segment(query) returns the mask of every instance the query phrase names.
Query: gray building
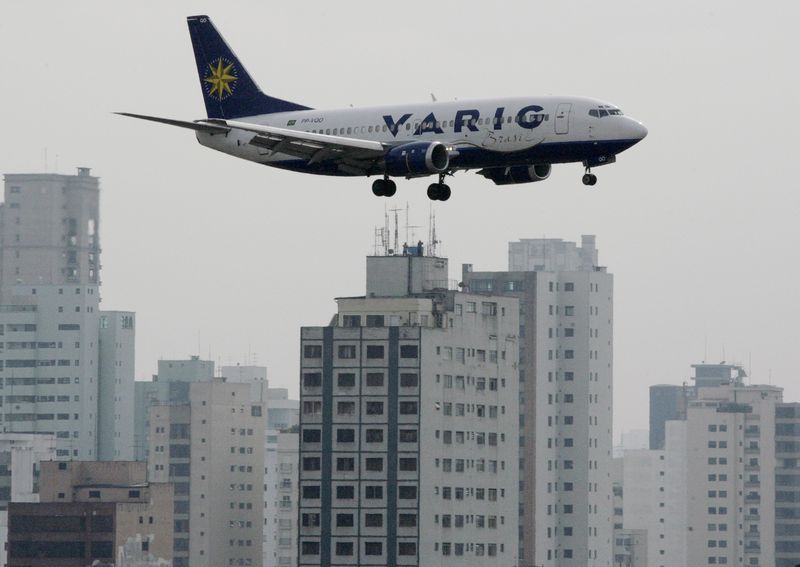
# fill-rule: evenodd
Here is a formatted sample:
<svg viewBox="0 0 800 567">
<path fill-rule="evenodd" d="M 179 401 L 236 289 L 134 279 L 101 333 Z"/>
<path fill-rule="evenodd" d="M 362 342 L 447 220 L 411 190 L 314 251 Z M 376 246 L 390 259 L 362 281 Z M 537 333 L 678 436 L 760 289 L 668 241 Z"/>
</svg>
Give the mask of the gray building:
<svg viewBox="0 0 800 567">
<path fill-rule="evenodd" d="M 154 375 L 151 381 L 137 381 L 134 385 L 134 460 L 141 461 L 147 460 L 149 448 L 149 414 L 150 406 L 157 403 L 176 403 L 183 404 L 188 402 L 189 398 L 190 384 L 198 382 L 209 382 L 213 380 L 214 374 L 214 361 L 201 360 L 199 356 L 192 356 L 188 359 L 182 360 L 158 360 L 158 374 Z"/>
<path fill-rule="evenodd" d="M 800 403 L 781 403 L 775 407 L 775 491 L 775 567 L 795 567 L 800 561 Z"/>
<path fill-rule="evenodd" d="M 5 174 L 5 200 L 0 209 L 0 338 L 5 348 L 0 351 L 0 378 L 3 387 L 2 430 L 8 433 L 54 433 L 57 440 L 57 458 L 65 459 L 129 458 L 132 421 L 133 333 L 132 313 L 126 313 L 131 325 L 110 337 L 111 328 L 100 329 L 101 317 L 107 322 L 123 316 L 119 311 L 103 315 L 99 308 L 99 180 L 85 168 L 79 168 L 78 175 L 34 174 Z"/>
<path fill-rule="evenodd" d="M 666 422 L 670 420 L 685 420 L 687 400 L 692 396 L 693 388 L 686 386 L 661 384 L 651 386 L 649 390 L 650 397 L 649 416 L 649 449 L 654 450 L 664 449 Z"/>
<path fill-rule="evenodd" d="M 412 255 L 367 258 L 367 288 L 365 297 L 338 298 L 338 312 L 330 327 L 304 327 L 301 332 L 300 566 L 395 565 L 509 566 L 517 564 L 517 359 L 518 305 L 515 299 L 447 291 L 447 259 L 420 256 L 417 248 Z"/>
<path fill-rule="evenodd" d="M 509 243 L 509 271 L 481 272 L 466 264 L 461 275 L 464 289 L 475 293 L 519 298 L 519 355 L 520 533 L 520 566 L 610 566 L 612 561 L 613 509 L 611 500 L 613 333 L 613 276 L 600 266 L 594 236 L 583 236 L 581 245 L 559 239 L 526 239 Z"/>
</svg>

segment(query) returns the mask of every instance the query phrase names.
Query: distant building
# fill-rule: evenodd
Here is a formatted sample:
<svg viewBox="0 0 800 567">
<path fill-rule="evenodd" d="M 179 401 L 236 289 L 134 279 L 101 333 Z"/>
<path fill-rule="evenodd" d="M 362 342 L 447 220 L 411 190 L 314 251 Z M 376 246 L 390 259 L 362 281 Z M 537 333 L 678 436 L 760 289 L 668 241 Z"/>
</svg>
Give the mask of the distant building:
<svg viewBox="0 0 800 567">
<path fill-rule="evenodd" d="M 462 283 L 470 292 L 519 298 L 519 325 L 520 513 L 520 565 L 526 567 L 607 566 L 612 562 L 613 512 L 611 500 L 613 335 L 613 276 L 599 265 L 594 236 L 583 236 L 580 245 L 558 239 L 526 239 L 509 243 L 509 270 L 496 272 L 475 271 L 469 263 L 462 268 Z"/>
<path fill-rule="evenodd" d="M 0 209 L 0 336 L 6 345 L 0 354 L 0 378 L 3 388 L 2 431 L 8 433 L 54 433 L 57 440 L 57 459 L 130 459 L 131 395 L 133 377 L 134 321 L 132 312 L 100 312 L 99 179 L 90 175 L 89 168 L 79 168 L 77 175 L 38 174 L 5 174 L 5 200 Z M 101 321 L 114 324 L 101 329 Z"/>
<path fill-rule="evenodd" d="M 517 564 L 518 471 L 517 422 L 518 376 L 516 371 L 519 309 L 516 299 L 448 291 L 447 259 L 412 254 L 367 258 L 367 295 L 338 299 L 338 313 L 330 327 L 306 327 L 301 330 L 300 565 L 393 565 L 512 566 Z"/>
<path fill-rule="evenodd" d="M 10 502 L 38 502 L 41 467 L 40 462 L 54 460 L 56 452 L 55 436 L 47 434 L 0 434 L 0 565 L 7 565 L 8 515 L 8 506 Z"/>
<path fill-rule="evenodd" d="M 297 519 L 298 497 L 297 476 L 299 452 L 297 429 L 299 422 L 299 401 L 290 399 L 286 388 L 269 388 L 266 367 L 254 365 L 222 366 L 221 371 L 227 382 L 246 383 L 250 385 L 252 402 L 264 405 L 266 415 L 264 475 L 263 566 L 297 566 Z"/>
<path fill-rule="evenodd" d="M 222 565 L 259 565 L 262 561 L 264 439 L 265 422 L 264 406 L 251 401 L 249 384 L 226 383 L 221 377 L 209 381 L 189 382 L 189 398 L 187 402 L 163 402 L 150 405 L 149 430 L 150 450 L 148 464 L 150 478 L 155 481 L 175 483 L 173 567 L 216 567 Z"/>
<path fill-rule="evenodd" d="M 188 359 L 180 360 L 158 360 L 158 373 L 152 377 L 152 381 L 135 381 L 134 386 L 134 459 L 138 461 L 147 461 L 149 446 L 149 412 L 151 405 L 159 403 L 188 403 L 191 383 L 212 381 L 214 376 L 214 362 L 203 360 L 198 356 L 192 356 Z"/>
<path fill-rule="evenodd" d="M 168 565 L 172 557 L 173 505 L 171 484 L 147 482 L 145 463 L 131 462 L 42 462 L 40 503 L 10 503 L 9 509 L 8 567 L 85 567 L 96 562 L 113 563 L 119 555 L 130 555 L 136 547 L 142 560 L 136 567 L 157 567 Z"/>
<path fill-rule="evenodd" d="M 626 453 L 624 491 L 638 504 L 634 507 L 625 506 L 625 528 L 647 528 L 650 562 L 667 567 L 693 567 L 697 565 L 788 566 L 800 562 L 800 549 L 792 535 L 800 510 L 800 473 L 796 473 L 800 444 L 795 442 L 795 404 L 782 403 L 782 390 L 771 385 L 744 385 L 744 371 L 739 366 L 721 363 L 694 365 L 696 375 L 683 419 L 666 421 L 664 450 Z"/>
<path fill-rule="evenodd" d="M 664 449 L 666 422 L 672 420 L 681 420 L 685 419 L 687 402 L 694 394 L 694 389 L 686 386 L 659 384 L 650 387 L 649 432 L 649 448 L 653 450 Z"/>
</svg>

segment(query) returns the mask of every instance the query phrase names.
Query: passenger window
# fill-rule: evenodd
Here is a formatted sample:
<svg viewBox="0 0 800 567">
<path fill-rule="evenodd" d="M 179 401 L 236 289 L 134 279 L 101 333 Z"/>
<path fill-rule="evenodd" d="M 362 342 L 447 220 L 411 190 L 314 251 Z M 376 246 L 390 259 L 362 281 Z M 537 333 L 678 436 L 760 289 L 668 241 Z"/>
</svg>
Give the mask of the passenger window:
<svg viewBox="0 0 800 567">
<path fill-rule="evenodd" d="M 350 135 L 352 131 L 352 129 L 353 128 L 349 127 L 347 129 L 347 134 Z"/>
<path fill-rule="evenodd" d="M 512 122 L 512 118 L 510 115 L 507 119 L 507 123 L 511 123 Z"/>
<path fill-rule="evenodd" d="M 596 109 L 592 109 L 590 110 L 589 111 L 589 115 L 594 117 L 598 117 L 598 112 Z"/>
<path fill-rule="evenodd" d="M 608 116 L 608 111 L 604 110 L 605 109 L 600 109 L 599 112 L 599 116 L 602 117 Z"/>
<path fill-rule="evenodd" d="M 406 130 L 410 130 L 411 129 L 411 125 L 410 123 L 406 123 Z"/>
<path fill-rule="evenodd" d="M 371 126 L 368 127 L 368 132 L 371 133 L 372 133 L 373 129 L 373 127 Z"/>
<path fill-rule="evenodd" d="M 338 129 L 336 128 L 333 129 L 333 134 L 334 136 L 338 135 Z"/>
<path fill-rule="evenodd" d="M 387 131 L 387 126 L 385 125 L 382 126 L 382 131 L 385 132 Z"/>
<path fill-rule="evenodd" d="M 330 129 L 326 129 L 325 132 L 326 135 L 330 135 Z"/>
</svg>

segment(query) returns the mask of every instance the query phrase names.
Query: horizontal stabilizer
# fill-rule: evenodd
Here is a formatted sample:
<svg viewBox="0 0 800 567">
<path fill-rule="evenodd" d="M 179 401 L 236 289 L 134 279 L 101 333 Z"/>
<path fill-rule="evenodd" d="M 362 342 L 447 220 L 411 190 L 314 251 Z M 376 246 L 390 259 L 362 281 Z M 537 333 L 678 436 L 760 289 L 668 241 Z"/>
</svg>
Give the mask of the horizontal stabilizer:
<svg viewBox="0 0 800 567">
<path fill-rule="evenodd" d="M 193 122 L 138 114 L 123 112 L 115 112 L 114 114 L 170 125 L 209 133 L 225 133 L 229 132 L 231 128 L 224 126 L 217 125 L 204 122 Z"/>
</svg>

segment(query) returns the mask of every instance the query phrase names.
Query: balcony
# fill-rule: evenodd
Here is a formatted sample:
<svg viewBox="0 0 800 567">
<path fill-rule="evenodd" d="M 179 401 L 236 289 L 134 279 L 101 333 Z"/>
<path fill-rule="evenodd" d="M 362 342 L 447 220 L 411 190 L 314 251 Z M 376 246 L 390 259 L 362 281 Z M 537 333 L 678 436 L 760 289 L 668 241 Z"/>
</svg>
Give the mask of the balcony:
<svg viewBox="0 0 800 567">
<path fill-rule="evenodd" d="M 760 515 L 746 514 L 744 517 L 745 521 L 750 522 L 759 522 L 760 520 Z"/>
<path fill-rule="evenodd" d="M 747 488 L 759 488 L 760 486 L 760 481 L 745 481 L 744 483 L 744 487 Z"/>
<path fill-rule="evenodd" d="M 749 494 L 745 496 L 745 503 L 760 503 L 760 495 L 756 494 Z"/>
<path fill-rule="evenodd" d="M 747 454 L 756 454 L 760 453 L 760 449 L 758 445 L 752 445 L 744 448 L 744 453 Z"/>
</svg>

